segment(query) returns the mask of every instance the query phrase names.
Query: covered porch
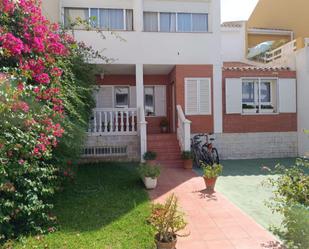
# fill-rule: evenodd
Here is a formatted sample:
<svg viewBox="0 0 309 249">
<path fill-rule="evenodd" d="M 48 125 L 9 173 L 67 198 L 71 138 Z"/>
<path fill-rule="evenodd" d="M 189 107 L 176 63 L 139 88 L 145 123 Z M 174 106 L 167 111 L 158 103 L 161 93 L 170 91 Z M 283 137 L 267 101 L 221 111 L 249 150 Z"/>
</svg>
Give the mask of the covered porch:
<svg viewBox="0 0 309 249">
<path fill-rule="evenodd" d="M 129 154 L 129 159 L 142 159 L 143 155 L 147 150 L 147 136 L 161 133 L 161 129 L 160 124 L 163 122 L 167 123 L 167 133 L 178 133 L 178 141 L 182 150 L 190 149 L 190 122 L 186 119 L 181 106 L 177 106 L 176 97 L 176 84 L 174 75 L 175 65 L 124 65 L 114 64 L 112 65 L 104 65 L 101 73 L 97 75 L 97 86 L 94 92 L 96 102 L 96 106 L 93 110 L 88 129 L 88 141 L 93 141 L 86 144 L 84 154 L 84 156 L 91 157 L 96 157 L 123 156 Z M 128 153 L 131 147 L 135 147 L 136 153 Z M 127 142 L 137 141 L 134 146 Z"/>
</svg>

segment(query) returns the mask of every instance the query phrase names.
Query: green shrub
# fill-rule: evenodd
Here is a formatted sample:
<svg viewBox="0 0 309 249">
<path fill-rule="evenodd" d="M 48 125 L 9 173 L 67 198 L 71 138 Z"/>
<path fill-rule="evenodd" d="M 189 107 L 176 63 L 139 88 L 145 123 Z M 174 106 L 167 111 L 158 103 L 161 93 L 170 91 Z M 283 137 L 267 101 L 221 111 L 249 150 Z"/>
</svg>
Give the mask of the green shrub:
<svg viewBox="0 0 309 249">
<path fill-rule="evenodd" d="M 157 156 L 157 154 L 156 153 L 151 151 L 146 151 L 148 152 L 145 152 L 143 156 L 144 160 L 148 161 L 149 160 L 155 160 Z"/>
<path fill-rule="evenodd" d="M 144 164 L 140 164 L 139 169 L 140 176 L 143 178 L 146 177 L 157 178 L 160 174 L 160 167 L 157 165 L 150 165 L 146 163 Z"/>
<path fill-rule="evenodd" d="M 207 165 L 205 163 L 201 162 L 201 164 L 203 172 L 204 177 L 209 178 L 213 178 L 217 177 L 221 174 L 223 170 L 223 166 L 221 164 Z"/>
<path fill-rule="evenodd" d="M 274 188 L 273 197 L 267 204 L 274 212 L 277 212 L 283 215 L 283 221 L 280 227 L 273 228 L 274 232 L 285 242 L 287 247 L 292 249 L 297 248 L 302 249 L 309 248 L 309 176 L 307 172 L 309 165 L 309 161 L 298 159 L 295 165 L 290 167 L 286 167 L 281 165 L 277 165 L 274 173 L 278 174 L 278 177 L 267 179 L 266 184 L 268 184 Z"/>
</svg>

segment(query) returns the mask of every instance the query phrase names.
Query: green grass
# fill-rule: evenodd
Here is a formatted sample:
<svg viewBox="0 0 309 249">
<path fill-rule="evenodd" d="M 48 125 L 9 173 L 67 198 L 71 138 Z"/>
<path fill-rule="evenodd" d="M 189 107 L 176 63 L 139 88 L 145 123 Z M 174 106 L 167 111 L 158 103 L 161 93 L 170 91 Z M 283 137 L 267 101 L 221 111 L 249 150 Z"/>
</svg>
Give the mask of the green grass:
<svg viewBox="0 0 309 249">
<path fill-rule="evenodd" d="M 55 205 L 55 213 L 58 218 L 59 228 L 57 232 L 46 235 L 39 239 L 35 236 L 26 238 L 16 244 L 13 248 L 39 248 L 76 249 L 89 248 L 93 249 L 97 248 L 104 249 L 144 249 L 153 248 L 153 231 L 146 221 L 151 209 L 149 198 L 140 180 L 134 163 L 106 163 L 102 164 L 93 164 L 83 165 L 78 168 L 75 182 L 63 192 L 58 194 Z"/>
<path fill-rule="evenodd" d="M 224 167 L 223 171 L 223 175 L 218 178 L 216 186 L 216 190 L 224 195 L 232 202 L 250 216 L 261 225 L 267 229 L 269 229 L 271 225 L 281 225 L 282 217 L 276 213 L 273 214 L 271 210 L 265 205 L 265 202 L 269 201 L 272 196 L 272 188 L 261 184 L 261 183 L 269 177 L 277 177 L 269 174 L 269 172 L 261 170 L 261 166 L 266 166 L 273 170 L 276 164 L 281 164 L 286 166 L 290 166 L 295 162 L 295 158 L 288 158 L 284 159 L 264 159 L 242 160 L 226 160 L 221 162 Z M 200 174 L 202 173 L 200 169 L 196 170 Z"/>
</svg>

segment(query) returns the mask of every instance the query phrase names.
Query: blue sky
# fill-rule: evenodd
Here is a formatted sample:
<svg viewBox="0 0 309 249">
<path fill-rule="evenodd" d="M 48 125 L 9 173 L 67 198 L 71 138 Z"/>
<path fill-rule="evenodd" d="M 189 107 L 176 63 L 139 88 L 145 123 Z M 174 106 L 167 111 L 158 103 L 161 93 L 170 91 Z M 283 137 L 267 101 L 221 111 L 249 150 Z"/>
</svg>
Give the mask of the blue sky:
<svg viewBox="0 0 309 249">
<path fill-rule="evenodd" d="M 221 22 L 229 21 L 246 20 L 247 20 L 252 12 L 258 1 L 259 0 L 221 0 Z"/>
</svg>

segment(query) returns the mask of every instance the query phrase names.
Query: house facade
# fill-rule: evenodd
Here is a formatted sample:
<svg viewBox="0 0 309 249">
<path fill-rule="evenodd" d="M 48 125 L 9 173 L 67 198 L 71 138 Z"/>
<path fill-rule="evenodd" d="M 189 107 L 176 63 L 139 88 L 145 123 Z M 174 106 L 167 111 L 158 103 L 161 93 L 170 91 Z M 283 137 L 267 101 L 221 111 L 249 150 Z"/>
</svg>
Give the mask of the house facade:
<svg viewBox="0 0 309 249">
<path fill-rule="evenodd" d="M 93 1 L 69 0 L 50 1 L 44 0 L 43 10 L 58 9 L 57 13 L 48 12 L 48 16 L 53 20 L 57 18 L 66 25 L 75 18 L 89 19 L 93 30 L 87 31 L 78 26 L 74 31 L 75 38 L 98 50 L 104 50 L 104 55 L 111 59 L 112 63 L 107 64 L 97 61 L 92 62 L 100 65 L 102 69 L 97 75 L 97 87 L 94 92 L 96 103 L 92 118 L 89 123 L 88 136 L 83 154 L 84 158 L 119 158 L 139 160 L 148 149 L 158 152 L 158 160 L 162 163 L 174 165 L 181 161 L 180 152 L 186 150 L 190 150 L 191 137 L 198 133 L 215 133 L 216 139 L 215 144 L 222 158 L 284 157 L 297 155 L 296 72 L 284 67 L 261 67 L 235 62 L 223 62 L 223 58 L 231 61 L 233 57 L 224 58 L 222 52 L 225 47 L 222 43 L 222 28 L 220 22 L 220 1 L 208 0 L 121 0 Z M 168 123 L 167 134 L 161 134 L 160 122 Z M 102 30 L 105 39 L 95 30 Z"/>
</svg>

